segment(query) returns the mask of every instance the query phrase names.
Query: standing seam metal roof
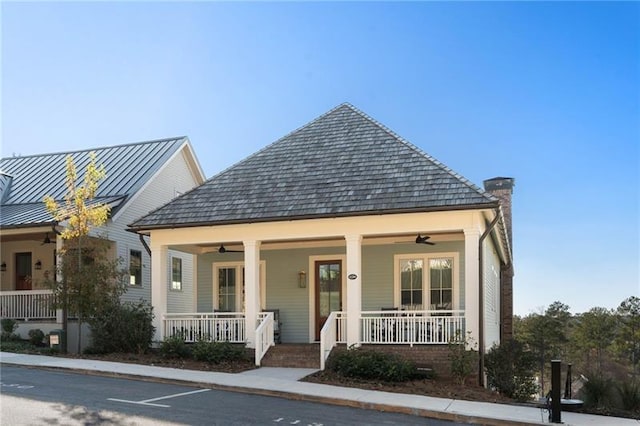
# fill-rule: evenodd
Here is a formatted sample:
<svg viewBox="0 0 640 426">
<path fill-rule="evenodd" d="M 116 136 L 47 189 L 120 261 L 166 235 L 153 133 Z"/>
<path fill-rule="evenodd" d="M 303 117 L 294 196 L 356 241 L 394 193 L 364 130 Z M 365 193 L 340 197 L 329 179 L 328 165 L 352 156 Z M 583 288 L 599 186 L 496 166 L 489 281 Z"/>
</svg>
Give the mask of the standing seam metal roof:
<svg viewBox="0 0 640 426">
<path fill-rule="evenodd" d="M 86 168 L 90 161 L 90 152 L 95 152 L 97 165 L 103 165 L 106 171 L 106 177 L 99 184 L 96 200 L 102 200 L 111 204 L 113 213 L 125 202 L 127 198 L 137 192 L 157 171 L 188 139 L 184 136 L 171 138 L 70 152 L 4 158 L 0 159 L 0 173 L 10 176 L 9 182 L 2 192 L 2 204 L 0 208 L 0 227 L 14 227 L 49 223 L 53 220 L 44 207 L 43 199 L 47 194 L 59 201 L 63 200 L 66 189 L 65 183 L 66 173 L 66 158 L 69 154 L 74 160 L 79 179 L 83 179 Z"/>
<path fill-rule="evenodd" d="M 448 210 L 467 208 L 494 207 L 498 203 L 496 199 L 379 123 L 349 104 L 342 104 L 213 177 L 198 187 L 133 223 L 131 227 L 138 230 L 158 228 L 279 220 L 376 214 L 407 211 Z"/>
</svg>

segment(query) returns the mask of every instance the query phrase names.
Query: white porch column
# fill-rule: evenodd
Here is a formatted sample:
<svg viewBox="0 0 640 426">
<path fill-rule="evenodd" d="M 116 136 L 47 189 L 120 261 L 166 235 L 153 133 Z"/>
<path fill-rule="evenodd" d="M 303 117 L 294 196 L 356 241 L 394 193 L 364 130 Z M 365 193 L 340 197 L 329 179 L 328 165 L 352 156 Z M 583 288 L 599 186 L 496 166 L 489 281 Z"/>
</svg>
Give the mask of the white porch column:
<svg viewBox="0 0 640 426">
<path fill-rule="evenodd" d="M 470 337 L 475 341 L 479 345 L 479 246 L 480 230 L 469 228 L 464 230 L 465 240 L 465 313 L 466 331 L 471 333 Z"/>
<path fill-rule="evenodd" d="M 361 277 L 362 273 L 361 262 L 361 249 L 362 235 L 345 235 L 346 243 L 346 252 L 347 256 L 346 261 L 347 283 L 346 282 L 347 326 L 346 332 L 347 336 L 347 347 L 356 346 L 360 346 L 361 328 L 361 323 L 360 319 L 362 304 L 362 286 Z"/>
<path fill-rule="evenodd" d="M 162 341 L 164 337 L 163 317 L 167 312 L 168 273 L 168 246 L 152 245 L 151 246 L 151 301 L 153 308 L 154 317 L 153 322 L 155 329 L 154 341 Z"/>
<path fill-rule="evenodd" d="M 245 275 L 245 307 L 246 329 L 247 347 L 251 348 L 255 348 L 255 334 L 257 323 L 257 316 L 260 309 L 260 295 L 259 291 L 260 285 L 260 241 L 251 240 L 243 241 L 244 249 Z"/>
</svg>

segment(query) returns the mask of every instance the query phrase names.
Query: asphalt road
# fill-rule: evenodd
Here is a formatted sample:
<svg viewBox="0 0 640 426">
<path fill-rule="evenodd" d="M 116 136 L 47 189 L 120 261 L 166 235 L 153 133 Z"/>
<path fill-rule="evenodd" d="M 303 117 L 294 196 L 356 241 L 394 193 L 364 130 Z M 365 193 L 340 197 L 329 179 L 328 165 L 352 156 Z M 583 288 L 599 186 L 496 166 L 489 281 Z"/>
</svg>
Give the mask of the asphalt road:
<svg viewBox="0 0 640 426">
<path fill-rule="evenodd" d="M 455 423 L 412 416 L 279 398 L 171 384 L 79 374 L 72 372 L 55 371 L 8 366 L 2 366 L 0 388 L 0 424 L 5 425 L 241 425 L 271 425 L 275 426 L 294 425 L 304 426 L 355 425 L 418 425 L 451 426 Z"/>
</svg>

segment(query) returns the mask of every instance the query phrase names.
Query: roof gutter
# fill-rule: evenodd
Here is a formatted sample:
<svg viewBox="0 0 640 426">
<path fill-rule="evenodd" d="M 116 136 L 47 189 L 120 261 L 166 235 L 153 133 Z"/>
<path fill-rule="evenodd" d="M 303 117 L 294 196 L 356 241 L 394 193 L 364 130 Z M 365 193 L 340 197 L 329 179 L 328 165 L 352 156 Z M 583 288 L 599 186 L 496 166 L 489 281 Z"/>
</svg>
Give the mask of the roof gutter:
<svg viewBox="0 0 640 426">
<path fill-rule="evenodd" d="M 479 354 L 478 377 L 478 384 L 483 387 L 485 386 L 484 373 L 484 354 L 485 350 L 484 337 L 484 270 L 483 263 L 484 259 L 483 252 L 483 242 L 486 238 L 493 230 L 497 224 L 500 218 L 500 209 L 496 208 L 494 218 L 485 231 L 479 238 L 479 317 L 478 348 Z"/>
</svg>

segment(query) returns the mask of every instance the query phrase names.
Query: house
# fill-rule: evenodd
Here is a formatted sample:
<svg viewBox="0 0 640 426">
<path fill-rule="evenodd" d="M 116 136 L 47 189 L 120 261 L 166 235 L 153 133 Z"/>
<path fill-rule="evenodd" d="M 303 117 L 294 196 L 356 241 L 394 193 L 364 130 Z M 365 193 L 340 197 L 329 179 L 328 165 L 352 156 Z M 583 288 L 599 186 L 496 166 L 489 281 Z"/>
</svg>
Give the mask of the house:
<svg viewBox="0 0 640 426">
<path fill-rule="evenodd" d="M 512 262 L 510 244 L 510 200 L 513 178 L 488 179 L 488 192 L 478 187 L 349 104 L 342 104 L 215 176 L 198 187 L 132 223 L 130 229 L 149 237 L 152 254 L 152 295 L 158 339 L 180 334 L 188 341 L 204 338 L 241 342 L 256 349 L 256 364 L 273 344 L 273 328 L 279 328 L 283 344 L 320 342 L 321 364 L 335 345 L 405 345 L 409 347 L 444 347 L 457 332 L 468 332 L 485 349 L 509 334 L 511 306 L 508 271 Z M 194 312 L 175 312 L 166 297 L 177 272 L 167 256 L 172 249 L 196 255 L 197 266 L 191 287 L 197 308 Z M 494 190 L 509 203 L 504 210 Z"/>
<path fill-rule="evenodd" d="M 2 158 L 0 162 L 0 279 L 0 316 L 28 322 L 17 329 L 25 338 L 28 328 L 40 328 L 46 332 L 59 326 L 60 317 L 52 307 L 52 292 L 44 287 L 45 278 L 55 273 L 56 253 L 63 245 L 63 240 L 56 235 L 64 224 L 54 223 L 42 200 L 47 194 L 64 203 L 66 167 L 66 157 L 71 155 L 81 178 L 89 161 L 89 152 L 95 152 L 97 164 L 105 166 L 106 178 L 100 182 L 96 200 L 111 205 L 110 217 L 104 226 L 92 232 L 106 235 L 111 244 L 110 251 L 114 256 L 121 257 L 129 270 L 128 291 L 122 296 L 126 301 L 151 300 L 150 255 L 146 248 L 147 244 L 141 236 L 126 231 L 128 223 L 204 182 L 205 178 L 187 137 L 176 137 L 167 139 L 70 152 Z M 194 307 L 191 288 L 182 295 L 168 298 L 168 303 L 180 311 L 191 311 Z M 193 271 L 192 256 L 183 253 L 183 274 L 188 277 Z"/>
</svg>

